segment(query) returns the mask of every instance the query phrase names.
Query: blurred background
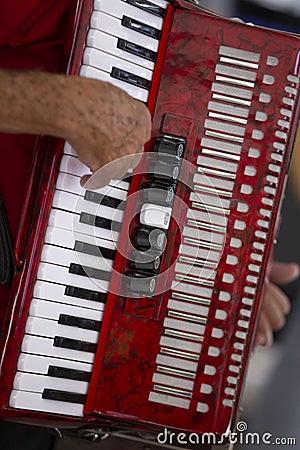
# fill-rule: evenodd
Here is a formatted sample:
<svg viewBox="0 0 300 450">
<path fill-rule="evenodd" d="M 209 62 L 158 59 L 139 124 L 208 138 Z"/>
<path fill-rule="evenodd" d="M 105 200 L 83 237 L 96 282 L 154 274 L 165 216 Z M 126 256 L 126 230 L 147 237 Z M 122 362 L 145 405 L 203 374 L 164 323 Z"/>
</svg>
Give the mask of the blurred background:
<svg viewBox="0 0 300 450">
<path fill-rule="evenodd" d="M 270 348 L 257 348 L 251 360 L 243 400 L 243 410 L 241 414 L 241 419 L 247 422 L 249 431 L 260 433 L 270 433 L 275 437 L 295 437 L 297 442 L 295 446 L 281 444 L 275 448 L 294 449 L 300 449 L 300 354 L 299 350 L 300 336 L 300 295 L 293 295 L 292 308 L 285 329 L 275 337 L 275 344 Z M 300 34 L 300 0 L 200 0 L 201 4 L 207 8 L 228 17 L 240 17 L 244 21 Z M 300 262 L 300 140 L 299 135 L 295 147 L 282 215 L 282 222 L 275 255 L 277 260 Z M 267 448 L 266 444 L 258 445 L 235 445 L 236 450 Z"/>
</svg>

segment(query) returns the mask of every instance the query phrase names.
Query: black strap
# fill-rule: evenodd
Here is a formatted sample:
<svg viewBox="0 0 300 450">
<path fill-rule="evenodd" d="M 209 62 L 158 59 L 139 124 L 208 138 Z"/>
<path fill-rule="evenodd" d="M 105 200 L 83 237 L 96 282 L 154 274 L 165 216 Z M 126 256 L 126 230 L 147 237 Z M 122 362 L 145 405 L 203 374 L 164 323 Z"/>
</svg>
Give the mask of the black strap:
<svg viewBox="0 0 300 450">
<path fill-rule="evenodd" d="M 10 283 L 12 279 L 15 270 L 15 266 L 13 248 L 13 241 L 12 236 L 9 225 L 5 208 L 3 195 L 0 194 L 0 283 L 3 284 Z"/>
</svg>

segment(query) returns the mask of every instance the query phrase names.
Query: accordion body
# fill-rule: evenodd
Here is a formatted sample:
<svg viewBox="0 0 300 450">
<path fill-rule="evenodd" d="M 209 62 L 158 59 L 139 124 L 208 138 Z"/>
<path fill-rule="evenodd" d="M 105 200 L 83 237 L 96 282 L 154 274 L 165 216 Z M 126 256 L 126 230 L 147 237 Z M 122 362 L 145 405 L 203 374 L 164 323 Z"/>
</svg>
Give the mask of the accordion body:
<svg viewBox="0 0 300 450">
<path fill-rule="evenodd" d="M 278 219 L 299 113 L 299 38 L 293 35 L 257 27 L 217 16 L 184 1 L 91 1 L 85 0 L 78 7 L 69 73 L 112 81 L 149 106 L 153 121 L 152 135 L 141 163 L 128 180 L 114 181 L 108 187 L 94 191 L 82 190 L 79 185 L 80 176 L 87 171 L 69 145 L 57 140 L 43 139 L 37 151 L 24 217 L 24 226 L 17 243 L 16 258 L 23 265 L 14 278 L 2 342 L 0 409 L 2 418 L 45 425 L 71 427 L 91 424 L 157 432 L 165 428 L 199 433 L 212 432 L 219 434 L 234 429 L 239 401 L 259 308 L 259 303 L 278 226 Z M 109 259 L 111 270 L 101 266 Z M 112 50 L 105 47 L 111 41 L 115 46 Z M 31 234 L 24 232 L 30 223 Z"/>
</svg>

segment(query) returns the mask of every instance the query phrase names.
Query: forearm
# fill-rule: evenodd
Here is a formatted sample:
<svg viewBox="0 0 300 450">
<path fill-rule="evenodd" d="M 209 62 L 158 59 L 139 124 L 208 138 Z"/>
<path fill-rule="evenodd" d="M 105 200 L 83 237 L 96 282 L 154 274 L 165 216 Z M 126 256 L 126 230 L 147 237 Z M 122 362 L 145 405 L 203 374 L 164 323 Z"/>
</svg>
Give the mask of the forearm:
<svg viewBox="0 0 300 450">
<path fill-rule="evenodd" d="M 0 70 L 0 132 L 13 133 L 41 134 L 63 138 L 73 146 L 82 162 L 95 171 L 104 165 L 127 154 L 132 154 L 142 151 L 144 143 L 150 138 L 151 118 L 148 110 L 145 105 L 129 96 L 126 92 L 106 82 L 78 76 L 71 76 L 39 72 L 20 72 Z"/>
<path fill-rule="evenodd" d="M 62 117 L 66 108 L 64 104 L 66 85 L 66 77 L 63 75 L 52 74 L 41 72 L 23 72 L 4 70 L 0 70 L 0 131 L 8 133 L 43 134 L 60 137 L 64 137 L 66 124 L 65 124 Z"/>
</svg>

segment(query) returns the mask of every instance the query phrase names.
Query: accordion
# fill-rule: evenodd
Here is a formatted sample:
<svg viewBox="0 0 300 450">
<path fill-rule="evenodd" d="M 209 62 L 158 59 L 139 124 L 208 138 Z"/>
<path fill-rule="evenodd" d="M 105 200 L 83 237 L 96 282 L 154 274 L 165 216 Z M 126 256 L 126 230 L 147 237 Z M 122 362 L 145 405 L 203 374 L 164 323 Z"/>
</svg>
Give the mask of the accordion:
<svg viewBox="0 0 300 450">
<path fill-rule="evenodd" d="M 299 37 L 250 25 L 220 17 L 182 0 L 94 0 L 85 0 L 78 5 L 69 73 L 109 81 L 148 105 L 153 119 L 152 135 L 138 168 L 124 180 L 112 180 L 109 185 L 94 191 L 80 188 L 79 179 L 87 170 L 68 143 L 44 138 L 37 149 L 25 216 L 33 216 L 31 231 L 26 238 L 20 234 L 17 244 L 24 254 L 22 269 L 14 277 L 6 321 L 2 335 L 0 414 L 5 419 L 50 426 L 70 427 L 92 425 L 158 432 L 164 428 L 199 433 L 213 432 L 219 434 L 234 429 L 239 401 L 259 307 L 259 302 L 277 229 L 281 204 L 299 113 Z"/>
</svg>

